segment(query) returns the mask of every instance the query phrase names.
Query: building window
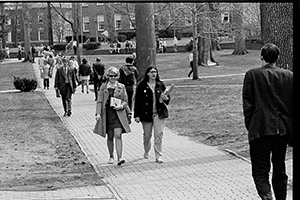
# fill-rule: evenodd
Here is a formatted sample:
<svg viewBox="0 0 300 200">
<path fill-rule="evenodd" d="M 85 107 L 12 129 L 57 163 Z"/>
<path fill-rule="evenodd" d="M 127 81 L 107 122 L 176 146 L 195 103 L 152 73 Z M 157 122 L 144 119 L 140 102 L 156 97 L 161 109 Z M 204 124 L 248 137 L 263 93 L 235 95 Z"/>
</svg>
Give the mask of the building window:
<svg viewBox="0 0 300 200">
<path fill-rule="evenodd" d="M 103 3 L 97 3 L 97 6 L 101 6 L 105 4 Z"/>
<path fill-rule="evenodd" d="M 12 34 L 10 30 L 8 33 L 7 31 L 7 42 L 11 43 L 12 41 Z"/>
<path fill-rule="evenodd" d="M 85 32 L 89 32 L 90 28 L 90 26 L 89 17 L 83 17 L 83 31 Z"/>
<path fill-rule="evenodd" d="M 191 15 L 187 14 L 185 16 L 185 25 L 187 26 L 191 26 L 192 24 L 192 19 Z"/>
<path fill-rule="evenodd" d="M 38 29 L 38 41 L 39 41 L 43 40 L 44 36 L 44 30 L 42 29 Z"/>
<path fill-rule="evenodd" d="M 102 15 L 98 15 L 97 17 L 98 31 L 103 31 L 104 29 L 104 16 Z"/>
<path fill-rule="evenodd" d="M 222 23 L 228 23 L 229 21 L 229 14 L 230 13 L 226 12 L 221 15 L 222 17 Z"/>
<path fill-rule="evenodd" d="M 90 5 L 87 3 L 82 3 L 82 7 L 88 7 Z"/>
<path fill-rule="evenodd" d="M 116 30 L 120 30 L 121 28 L 121 15 L 119 14 L 115 14 L 115 28 Z"/>
<path fill-rule="evenodd" d="M 38 13 L 38 23 L 43 23 L 43 17 L 42 19 L 43 13 Z"/>
</svg>

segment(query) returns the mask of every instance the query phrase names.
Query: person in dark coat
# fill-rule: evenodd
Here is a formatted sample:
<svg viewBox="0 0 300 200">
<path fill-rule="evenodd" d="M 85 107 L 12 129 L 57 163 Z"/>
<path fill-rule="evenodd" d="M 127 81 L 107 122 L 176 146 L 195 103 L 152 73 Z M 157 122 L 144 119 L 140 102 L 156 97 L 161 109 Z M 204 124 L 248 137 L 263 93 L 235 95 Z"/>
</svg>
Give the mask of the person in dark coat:
<svg viewBox="0 0 300 200">
<path fill-rule="evenodd" d="M 134 92 L 139 74 L 137 69 L 134 65 L 133 67 L 133 59 L 132 57 L 128 57 L 125 59 L 126 63 L 126 64 L 120 68 L 120 76 L 118 82 L 119 82 L 125 85 L 127 94 L 128 96 L 128 105 L 132 110 L 132 104 L 133 100 Z"/>
<path fill-rule="evenodd" d="M 170 100 L 170 96 L 164 94 L 166 87 L 164 83 L 160 80 L 157 68 L 154 66 L 149 66 L 146 70 L 143 80 L 138 83 L 136 90 L 134 108 L 134 118 L 137 123 L 141 122 L 143 127 L 144 135 L 143 134 L 144 146 L 144 158 L 148 159 L 151 146 L 152 129 L 154 129 L 154 147 L 156 162 L 161 163 L 163 162 L 162 155 L 162 147 L 163 127 L 164 121 L 168 116 L 168 110 L 166 105 L 168 105 Z"/>
<path fill-rule="evenodd" d="M 243 87 L 243 110 L 246 129 L 248 130 L 248 135 L 250 147 L 250 153 L 252 168 L 252 174 L 259 196 L 264 200 L 272 200 L 271 186 L 269 182 L 269 176 L 271 165 L 273 164 L 272 185 L 276 200 L 282 199 L 286 199 L 287 191 L 287 183 L 288 177 L 286 173 L 285 162 L 286 151 L 289 140 L 293 134 L 293 74 L 291 71 L 277 67 L 275 64 L 280 53 L 279 48 L 273 44 L 269 43 L 262 46 L 261 53 L 262 67 L 248 70 L 245 76 Z"/>
<path fill-rule="evenodd" d="M 93 64 L 93 81 L 94 85 L 95 101 L 97 101 L 98 95 L 98 91 L 101 86 L 107 79 L 105 75 L 105 65 L 102 63 L 100 58 L 96 58 L 96 62 L 94 63 Z"/>
<path fill-rule="evenodd" d="M 75 93 L 76 89 L 76 76 L 74 68 L 70 66 L 69 60 L 65 58 L 62 59 L 63 66 L 57 69 L 57 73 L 56 71 L 54 86 L 57 91 L 58 89 L 61 96 L 61 97 L 64 110 L 64 116 L 71 116 L 72 112 L 71 111 L 71 98 L 73 93 Z"/>
<path fill-rule="evenodd" d="M 81 82 L 82 89 L 82 93 L 84 93 L 84 86 L 86 86 L 86 93 L 89 94 L 89 83 L 90 77 L 91 71 L 92 73 L 91 67 L 88 63 L 87 59 L 83 58 L 82 61 L 82 62 L 79 66 L 78 74 Z"/>
</svg>

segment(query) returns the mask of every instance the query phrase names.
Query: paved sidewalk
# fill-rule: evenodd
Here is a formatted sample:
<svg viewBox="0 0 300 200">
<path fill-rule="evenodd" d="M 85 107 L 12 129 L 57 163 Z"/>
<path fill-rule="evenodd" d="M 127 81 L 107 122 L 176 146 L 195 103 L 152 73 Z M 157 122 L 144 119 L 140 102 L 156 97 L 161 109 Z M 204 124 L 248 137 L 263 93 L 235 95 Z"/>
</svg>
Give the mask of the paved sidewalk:
<svg viewBox="0 0 300 200">
<path fill-rule="evenodd" d="M 33 192 L 0 192 L 0 200 L 17 199 L 100 199 L 124 199 L 133 200 L 137 199 L 152 200 L 156 199 L 171 200 L 190 200 L 194 199 L 207 200 L 213 199 L 218 200 L 255 200 L 259 199 L 251 175 L 251 165 L 246 161 L 222 151 L 217 148 L 194 142 L 187 137 L 178 135 L 173 131 L 166 128 L 164 132 L 163 147 L 163 152 L 164 164 L 159 164 L 155 162 L 153 146 L 148 160 L 143 158 L 142 133 L 142 129 L 141 125 L 134 122 L 131 125 L 132 132 L 128 134 L 123 134 L 123 157 L 127 162 L 121 166 L 106 164 L 109 158 L 106 143 L 106 139 L 92 133 L 95 122 L 94 116 L 95 108 L 94 93 L 87 94 L 82 92 L 79 86 L 76 92 L 73 96 L 72 112 L 72 116 L 68 117 L 62 117 L 63 110 L 60 98 L 56 98 L 53 86 L 53 79 L 50 80 L 51 87 L 50 90 L 43 90 L 50 104 L 60 117 L 62 121 L 76 139 L 82 150 L 94 167 L 107 184 L 106 186 L 77 188 L 65 190 Z M 292 161 L 290 159 L 287 164 L 288 176 L 291 177 Z M 36 73 L 36 77 L 40 77 L 37 65 L 33 64 Z M 292 199 L 292 191 L 289 191 L 288 200 Z M 39 85 L 43 84 L 40 80 Z M 172 120 L 172 115 L 171 118 L 166 120 Z"/>
</svg>

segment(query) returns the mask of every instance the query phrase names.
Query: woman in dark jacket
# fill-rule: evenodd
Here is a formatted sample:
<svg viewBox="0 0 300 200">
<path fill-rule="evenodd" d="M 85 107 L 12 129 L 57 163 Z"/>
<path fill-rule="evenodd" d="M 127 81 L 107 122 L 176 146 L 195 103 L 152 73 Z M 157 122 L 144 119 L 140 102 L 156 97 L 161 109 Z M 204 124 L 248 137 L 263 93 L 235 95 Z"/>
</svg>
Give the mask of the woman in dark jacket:
<svg viewBox="0 0 300 200">
<path fill-rule="evenodd" d="M 79 70 L 78 73 L 80 80 L 82 83 L 82 93 L 84 93 L 84 84 L 86 87 L 86 91 L 88 95 L 89 91 L 89 80 L 91 72 L 91 67 L 88 63 L 88 61 L 84 58 L 83 57 L 82 62 L 79 66 Z"/>
<path fill-rule="evenodd" d="M 144 135 L 143 134 L 144 142 L 144 158 L 148 159 L 149 155 L 148 154 L 151 148 L 151 143 L 152 129 L 154 129 L 154 147 L 156 162 L 161 163 L 163 162 L 162 158 L 162 143 L 163 129 L 164 119 L 168 117 L 168 110 L 166 105 L 168 105 L 170 100 L 170 96 L 164 94 L 166 87 L 164 83 L 160 80 L 157 68 L 154 66 L 149 66 L 146 71 L 143 79 L 138 85 L 136 89 L 136 93 L 134 105 L 134 118 L 137 123 L 141 122 L 143 127 Z"/>
</svg>

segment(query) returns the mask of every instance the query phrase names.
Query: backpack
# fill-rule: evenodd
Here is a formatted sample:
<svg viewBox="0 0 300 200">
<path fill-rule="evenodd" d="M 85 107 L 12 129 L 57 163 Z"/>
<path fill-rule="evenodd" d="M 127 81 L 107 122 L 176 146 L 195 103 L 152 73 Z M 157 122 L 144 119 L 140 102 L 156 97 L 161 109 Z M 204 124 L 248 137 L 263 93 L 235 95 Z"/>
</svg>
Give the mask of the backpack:
<svg viewBox="0 0 300 200">
<path fill-rule="evenodd" d="M 127 68 L 129 67 L 125 65 L 126 66 L 123 66 L 119 69 L 122 70 L 124 76 L 122 77 L 120 77 L 120 83 L 122 83 L 126 86 L 130 85 L 134 85 L 136 83 L 135 72 Z"/>
</svg>

